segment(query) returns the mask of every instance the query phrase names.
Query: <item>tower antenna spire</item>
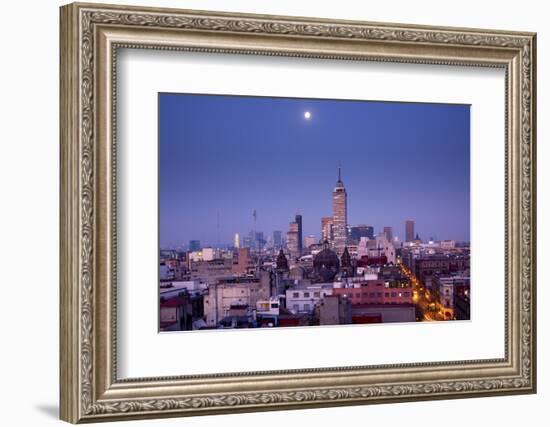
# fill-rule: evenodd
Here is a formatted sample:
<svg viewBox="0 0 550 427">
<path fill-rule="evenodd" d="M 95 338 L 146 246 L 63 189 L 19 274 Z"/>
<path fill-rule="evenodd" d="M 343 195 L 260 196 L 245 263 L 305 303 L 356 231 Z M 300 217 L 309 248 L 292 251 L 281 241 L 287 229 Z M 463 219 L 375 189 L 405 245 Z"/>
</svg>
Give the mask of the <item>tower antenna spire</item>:
<svg viewBox="0 0 550 427">
<path fill-rule="evenodd" d="M 257 245 L 258 241 L 257 236 L 256 226 L 257 218 L 257 212 L 255 208 L 253 212 L 254 227 L 253 232 L 253 236 L 252 247 L 253 251 L 257 249 L 259 245 Z"/>
<path fill-rule="evenodd" d="M 217 211 L 217 221 L 216 225 L 217 229 L 217 233 L 216 237 L 217 241 L 216 244 L 219 249 L 220 243 L 220 218 L 219 211 Z"/>
</svg>

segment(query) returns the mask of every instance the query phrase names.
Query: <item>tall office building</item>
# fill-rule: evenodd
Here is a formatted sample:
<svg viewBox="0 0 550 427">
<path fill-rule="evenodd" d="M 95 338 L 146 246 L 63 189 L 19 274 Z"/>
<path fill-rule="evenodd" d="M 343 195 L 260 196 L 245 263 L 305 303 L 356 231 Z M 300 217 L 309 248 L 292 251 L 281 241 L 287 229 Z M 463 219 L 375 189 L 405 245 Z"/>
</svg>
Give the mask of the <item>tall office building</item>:
<svg viewBox="0 0 550 427">
<path fill-rule="evenodd" d="M 391 226 L 386 226 L 383 228 L 383 232 L 388 242 L 392 242 L 393 240 L 393 230 Z"/>
<path fill-rule="evenodd" d="M 327 242 L 331 243 L 333 239 L 333 232 L 332 228 L 333 222 L 333 217 L 331 216 L 329 217 L 322 217 L 321 220 L 321 242 L 327 241 Z"/>
<path fill-rule="evenodd" d="M 195 251 L 199 251 L 201 248 L 200 241 L 198 240 L 190 240 L 189 243 L 189 251 L 193 252 Z"/>
<path fill-rule="evenodd" d="M 249 233 L 250 246 L 253 250 L 260 251 L 262 250 L 265 245 L 266 241 L 265 241 L 263 232 L 251 230 Z M 243 238 L 243 242 L 244 244 L 244 240 Z"/>
<path fill-rule="evenodd" d="M 253 252 L 257 250 L 257 235 L 255 231 L 254 230 L 250 230 L 248 234 L 249 235 L 250 247 L 251 248 Z"/>
<path fill-rule="evenodd" d="M 234 246 L 235 248 L 239 248 L 240 246 L 240 238 L 239 233 L 235 233 L 234 238 Z"/>
<path fill-rule="evenodd" d="M 287 243 L 287 249 L 290 253 L 291 259 L 295 259 L 300 256 L 300 252 L 298 246 L 298 222 L 289 222 L 289 228 L 287 234 L 286 245 Z"/>
<path fill-rule="evenodd" d="M 273 244 L 275 248 L 281 248 L 282 244 L 282 232 L 278 230 L 275 230 L 273 233 Z"/>
<path fill-rule="evenodd" d="M 414 220 L 406 220 L 405 223 L 405 240 L 406 242 L 410 242 L 414 240 L 415 236 L 414 235 L 415 224 Z"/>
<path fill-rule="evenodd" d="M 374 230 L 373 226 L 362 225 L 358 225 L 356 226 L 352 226 L 350 229 L 350 238 L 353 242 L 357 243 L 360 241 L 361 237 L 367 237 L 372 240 L 373 238 L 374 240 Z"/>
<path fill-rule="evenodd" d="M 266 241 L 264 237 L 264 233 L 262 232 L 256 232 L 256 246 L 257 250 L 262 251 L 266 243 Z"/>
<path fill-rule="evenodd" d="M 332 193 L 333 205 L 333 246 L 339 254 L 343 253 L 344 248 L 347 242 L 347 194 L 341 176 L 341 168 L 339 168 L 338 179 Z"/>
<path fill-rule="evenodd" d="M 298 225 L 298 235 L 297 240 L 298 252 L 301 254 L 303 247 L 303 237 L 302 220 L 302 216 L 298 213 L 295 217 L 295 221 Z"/>
</svg>

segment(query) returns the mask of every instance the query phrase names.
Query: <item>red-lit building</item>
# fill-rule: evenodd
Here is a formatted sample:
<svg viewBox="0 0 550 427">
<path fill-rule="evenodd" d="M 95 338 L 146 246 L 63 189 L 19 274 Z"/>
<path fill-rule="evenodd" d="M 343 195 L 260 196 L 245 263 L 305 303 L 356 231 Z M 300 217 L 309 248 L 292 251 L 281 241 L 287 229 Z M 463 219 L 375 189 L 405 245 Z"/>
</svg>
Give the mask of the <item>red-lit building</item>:
<svg viewBox="0 0 550 427">
<path fill-rule="evenodd" d="M 354 287 L 334 288 L 333 295 L 339 295 L 346 296 L 351 300 L 352 306 L 366 304 L 413 304 L 413 291 L 410 283 L 406 280 L 391 280 L 377 279 L 375 280 L 366 280 L 362 282 L 357 282 L 353 283 Z"/>
</svg>

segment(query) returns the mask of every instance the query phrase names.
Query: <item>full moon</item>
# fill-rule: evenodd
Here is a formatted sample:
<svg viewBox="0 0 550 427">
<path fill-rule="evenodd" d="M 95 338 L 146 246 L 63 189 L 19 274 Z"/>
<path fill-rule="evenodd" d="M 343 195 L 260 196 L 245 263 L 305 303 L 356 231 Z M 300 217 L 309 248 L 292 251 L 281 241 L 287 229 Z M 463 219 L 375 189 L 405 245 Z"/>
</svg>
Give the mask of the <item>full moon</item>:
<svg viewBox="0 0 550 427">
<path fill-rule="evenodd" d="M 308 120 L 311 118 L 311 113 L 309 111 L 305 111 L 304 113 L 304 117 L 307 121 Z"/>
</svg>

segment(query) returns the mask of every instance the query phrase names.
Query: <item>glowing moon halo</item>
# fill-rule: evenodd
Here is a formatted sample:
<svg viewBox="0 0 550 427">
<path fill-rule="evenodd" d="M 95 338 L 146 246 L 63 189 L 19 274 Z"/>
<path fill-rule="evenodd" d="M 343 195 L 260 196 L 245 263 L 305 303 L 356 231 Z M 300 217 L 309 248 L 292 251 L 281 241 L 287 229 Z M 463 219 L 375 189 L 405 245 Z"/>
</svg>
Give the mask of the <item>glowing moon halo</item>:
<svg viewBox="0 0 550 427">
<path fill-rule="evenodd" d="M 307 121 L 308 120 L 311 118 L 311 113 L 309 111 L 305 111 L 304 113 L 304 117 Z"/>
</svg>

